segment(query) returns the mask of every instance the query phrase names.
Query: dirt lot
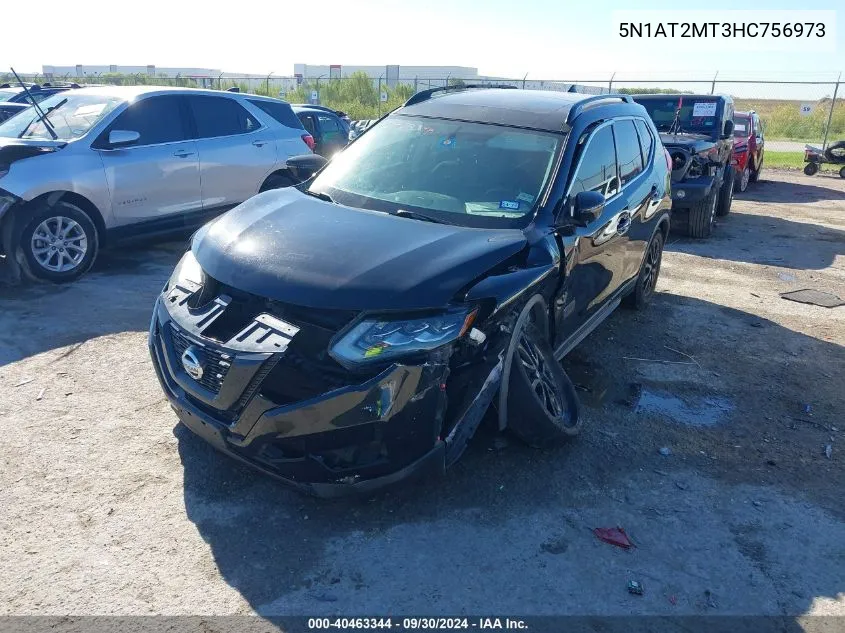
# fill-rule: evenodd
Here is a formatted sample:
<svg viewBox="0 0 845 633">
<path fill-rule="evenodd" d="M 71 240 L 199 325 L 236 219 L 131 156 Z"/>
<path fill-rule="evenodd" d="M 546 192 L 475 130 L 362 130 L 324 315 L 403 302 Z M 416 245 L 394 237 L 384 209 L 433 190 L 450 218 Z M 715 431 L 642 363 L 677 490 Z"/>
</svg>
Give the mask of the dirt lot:
<svg viewBox="0 0 845 633">
<path fill-rule="evenodd" d="M 380 614 L 413 612 L 435 614 L 845 614 L 845 434 L 845 307 L 826 309 L 782 300 L 778 292 L 813 287 L 845 296 L 845 180 L 769 172 L 743 195 L 709 241 L 669 240 L 655 304 L 642 314 L 619 311 L 564 362 L 586 403 L 584 435 L 562 448 L 539 453 L 485 431 L 478 433 L 464 459 L 444 477 L 367 501 L 327 502 L 306 498 L 225 458 L 179 427 L 156 382 L 146 349 L 146 331 L 153 301 L 184 245 L 172 244 L 102 256 L 94 273 L 73 286 L 6 289 L 0 295 L 0 570 L 0 614 Z M 622 525 L 638 547 L 627 552 L 596 540 L 591 528 Z M 644 583 L 643 597 L 626 592 L 628 579 Z"/>
</svg>

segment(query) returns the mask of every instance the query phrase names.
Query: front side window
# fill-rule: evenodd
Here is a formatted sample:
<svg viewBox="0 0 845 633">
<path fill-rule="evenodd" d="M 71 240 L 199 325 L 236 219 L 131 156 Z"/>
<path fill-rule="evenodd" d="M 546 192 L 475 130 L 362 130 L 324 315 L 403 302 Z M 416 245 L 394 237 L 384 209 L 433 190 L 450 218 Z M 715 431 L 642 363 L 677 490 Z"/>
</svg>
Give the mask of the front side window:
<svg viewBox="0 0 845 633">
<path fill-rule="evenodd" d="M 328 164 L 310 186 L 311 190 L 327 193 L 340 203 L 394 213 L 401 209 L 423 213 L 460 225 L 483 227 L 525 226 L 548 184 L 557 153 L 564 137 L 558 134 L 531 131 L 495 125 L 395 115 L 377 124 Z"/>
<path fill-rule="evenodd" d="M 124 98 L 107 95 L 73 92 L 68 91 L 52 95 L 40 103 L 40 108 L 53 128 L 59 140 L 67 141 L 83 136 L 95 125 L 124 101 Z M 20 116 L 15 116 L 0 124 L 0 137 L 49 139 L 53 138 L 33 107 L 21 111 Z"/>
<path fill-rule="evenodd" d="M 582 140 L 584 146 L 581 151 L 581 158 L 572 181 L 570 192 L 572 196 L 583 191 L 597 191 L 609 198 L 619 190 L 619 181 L 617 173 L 617 160 L 612 126 L 606 125 Z"/>
<path fill-rule="evenodd" d="M 181 96 L 154 96 L 131 103 L 128 108 L 117 117 L 113 123 L 109 126 L 109 130 L 120 130 L 133 131 L 139 133 L 140 137 L 136 145 L 140 146 L 182 141 L 186 139 L 180 104 Z"/>
<path fill-rule="evenodd" d="M 16 91 L 4 90 L 0 90 L 0 101 L 7 101 L 11 100 L 15 96 L 19 93 Z"/>
<path fill-rule="evenodd" d="M 260 125 L 256 119 L 242 106 L 233 99 L 224 97 L 204 96 L 189 96 L 188 101 L 189 107 L 195 121 L 197 138 L 209 138 L 249 133 L 258 129 Z"/>
<path fill-rule="evenodd" d="M 614 122 L 614 131 L 616 142 L 617 158 L 622 186 L 624 186 L 638 176 L 643 171 L 643 164 L 640 144 L 633 119 L 624 119 Z"/>
</svg>

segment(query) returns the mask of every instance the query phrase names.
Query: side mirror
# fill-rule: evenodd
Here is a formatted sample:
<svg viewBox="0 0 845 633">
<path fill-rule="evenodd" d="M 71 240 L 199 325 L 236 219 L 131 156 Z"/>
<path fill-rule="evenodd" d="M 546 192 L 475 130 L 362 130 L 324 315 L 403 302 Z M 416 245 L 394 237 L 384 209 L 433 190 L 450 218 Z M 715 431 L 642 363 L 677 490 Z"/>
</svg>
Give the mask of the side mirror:
<svg viewBox="0 0 845 633">
<path fill-rule="evenodd" d="M 734 128 L 734 124 L 733 120 L 727 120 L 724 125 L 723 132 L 723 138 L 728 138 L 733 134 Z"/>
<path fill-rule="evenodd" d="M 297 182 L 303 182 L 311 178 L 321 169 L 326 165 L 328 161 L 324 157 L 317 154 L 307 154 L 292 157 L 286 160 L 286 164 L 287 168 L 294 177 Z"/>
<path fill-rule="evenodd" d="M 140 138 L 140 134 L 136 131 L 120 130 L 113 130 L 109 133 L 108 140 L 109 149 L 110 148 L 114 149 L 133 145 L 138 142 Z"/>
<path fill-rule="evenodd" d="M 602 193 L 594 191 L 583 191 L 576 194 L 574 204 L 574 223 L 578 226 L 586 226 L 600 217 L 605 204 L 605 197 Z"/>
</svg>

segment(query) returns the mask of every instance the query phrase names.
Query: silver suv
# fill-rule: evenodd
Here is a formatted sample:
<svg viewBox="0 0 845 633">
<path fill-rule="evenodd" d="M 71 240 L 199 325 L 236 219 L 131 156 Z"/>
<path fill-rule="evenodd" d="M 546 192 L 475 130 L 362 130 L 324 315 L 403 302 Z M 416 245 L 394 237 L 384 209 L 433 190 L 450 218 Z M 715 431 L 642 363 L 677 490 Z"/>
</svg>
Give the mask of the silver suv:
<svg viewBox="0 0 845 633">
<path fill-rule="evenodd" d="M 47 124 L 32 107 L 0 124 L 0 250 L 17 278 L 21 271 L 29 277 L 55 282 L 71 281 L 87 271 L 102 246 L 122 240 L 195 227 L 264 190 L 287 186 L 297 182 L 286 167 L 288 157 L 311 153 L 314 142 L 287 103 L 274 99 L 232 92 L 140 86 L 84 88 L 57 94 L 39 103 Z"/>
</svg>

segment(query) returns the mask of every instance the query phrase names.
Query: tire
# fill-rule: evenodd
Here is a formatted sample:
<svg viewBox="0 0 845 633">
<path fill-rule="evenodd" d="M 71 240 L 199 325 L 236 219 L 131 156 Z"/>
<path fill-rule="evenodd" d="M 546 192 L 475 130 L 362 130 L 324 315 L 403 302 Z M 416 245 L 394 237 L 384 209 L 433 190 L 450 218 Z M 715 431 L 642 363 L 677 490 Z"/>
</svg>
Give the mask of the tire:
<svg viewBox="0 0 845 633">
<path fill-rule="evenodd" d="M 808 176 L 813 176 L 819 171 L 819 167 L 817 163 L 810 162 L 806 164 L 803 170 L 804 174 Z"/>
<path fill-rule="evenodd" d="M 762 156 L 759 165 L 756 165 L 754 169 L 751 170 L 750 177 L 750 182 L 755 183 L 759 181 L 760 174 L 762 170 L 763 162 Z"/>
<path fill-rule="evenodd" d="M 88 214 L 78 207 L 65 201 L 60 201 L 52 206 L 44 206 L 31 217 L 21 233 L 19 248 L 25 260 L 24 273 L 33 280 L 57 283 L 66 283 L 77 279 L 90 269 L 96 258 L 99 248 L 99 235 L 94 223 Z"/>
<path fill-rule="evenodd" d="M 841 178 L 845 179 L 845 167 L 844 167 L 840 169 L 839 174 L 840 178 Z"/>
<path fill-rule="evenodd" d="M 642 261 L 635 288 L 623 300 L 623 306 L 632 309 L 641 310 L 647 306 L 654 294 L 662 260 L 664 241 L 663 233 L 658 229 L 648 246 Z"/>
<path fill-rule="evenodd" d="M 529 322 L 519 334 L 520 338 L 515 350 L 508 388 L 507 405 L 507 425 L 511 432 L 528 445 L 539 448 L 556 444 L 579 433 L 582 425 L 579 400 L 573 384 L 554 357 L 553 351 L 538 330 Z"/>
<path fill-rule="evenodd" d="M 751 179 L 752 170 L 747 166 L 746 166 L 738 177 L 737 179 L 740 192 L 745 192 L 747 189 Z"/>
<path fill-rule="evenodd" d="M 718 201 L 716 211 L 716 216 L 723 217 L 729 214 L 732 203 L 734 188 L 736 179 L 735 170 L 732 165 L 726 166 L 722 185 L 719 190 Z"/>
<path fill-rule="evenodd" d="M 717 206 L 719 190 L 714 187 L 708 196 L 701 201 L 690 207 L 688 212 L 687 235 L 691 237 L 701 239 L 708 238 L 711 234 Z"/>
<path fill-rule="evenodd" d="M 283 188 L 295 185 L 294 179 L 288 176 L 280 174 L 271 174 L 265 181 L 260 188 L 259 193 L 262 193 L 269 190 Z"/>
</svg>

